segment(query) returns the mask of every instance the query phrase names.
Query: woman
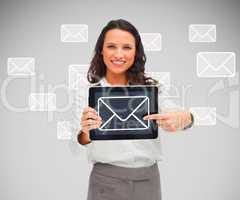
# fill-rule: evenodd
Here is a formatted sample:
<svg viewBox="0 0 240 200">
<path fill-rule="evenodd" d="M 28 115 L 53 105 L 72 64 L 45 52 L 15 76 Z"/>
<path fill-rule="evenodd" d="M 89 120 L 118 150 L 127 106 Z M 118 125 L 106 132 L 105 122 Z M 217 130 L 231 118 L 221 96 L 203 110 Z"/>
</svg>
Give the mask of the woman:
<svg viewBox="0 0 240 200">
<path fill-rule="evenodd" d="M 147 140 L 90 141 L 89 134 L 89 130 L 99 128 L 102 122 L 96 111 L 92 108 L 86 107 L 82 113 L 81 124 L 82 128 L 78 135 L 78 139 L 79 143 L 88 147 L 88 156 L 94 165 L 91 173 L 89 181 L 88 200 L 114 199 L 115 200 L 130 199 L 147 200 L 161 200 L 160 179 L 157 163 L 160 159 L 160 144 L 159 139 Z M 108 22 L 102 31 L 97 41 L 95 49 L 95 53 L 88 72 L 88 79 L 90 83 L 99 83 L 103 86 L 126 85 L 144 85 L 157 84 L 154 80 L 146 77 L 144 73 L 146 60 L 140 36 L 135 27 L 127 21 L 121 19 Z M 183 129 L 192 124 L 193 119 L 191 113 L 186 111 L 179 111 L 177 112 L 171 112 L 163 114 L 156 114 L 145 116 L 144 120 L 156 120 L 159 126 L 165 130 L 171 132 Z"/>
</svg>

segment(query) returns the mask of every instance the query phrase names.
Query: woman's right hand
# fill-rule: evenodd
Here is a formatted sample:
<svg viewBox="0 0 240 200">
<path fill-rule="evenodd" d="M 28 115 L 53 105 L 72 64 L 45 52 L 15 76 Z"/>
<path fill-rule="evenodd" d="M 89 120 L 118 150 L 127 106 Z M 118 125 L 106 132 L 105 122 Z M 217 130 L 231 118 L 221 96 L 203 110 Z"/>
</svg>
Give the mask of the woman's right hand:
<svg viewBox="0 0 240 200">
<path fill-rule="evenodd" d="M 89 140 L 89 132 L 91 129 L 95 129 L 100 127 L 102 123 L 102 121 L 101 117 L 97 114 L 96 110 L 90 107 L 86 107 L 83 111 L 82 115 L 81 122 L 82 131 Z"/>
</svg>

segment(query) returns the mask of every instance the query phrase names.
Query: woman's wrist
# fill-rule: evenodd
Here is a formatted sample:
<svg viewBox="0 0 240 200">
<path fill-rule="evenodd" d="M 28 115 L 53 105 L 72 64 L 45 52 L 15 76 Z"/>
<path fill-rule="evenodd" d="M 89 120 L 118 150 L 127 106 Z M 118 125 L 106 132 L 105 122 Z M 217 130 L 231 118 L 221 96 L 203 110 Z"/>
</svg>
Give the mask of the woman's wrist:
<svg viewBox="0 0 240 200">
<path fill-rule="evenodd" d="M 78 132 L 78 137 L 77 135 L 78 139 L 77 137 L 79 144 L 84 145 L 89 144 L 91 141 L 89 137 L 89 134 L 84 132 L 81 130 Z"/>
<path fill-rule="evenodd" d="M 194 123 L 194 118 L 192 113 L 190 112 L 189 111 L 190 121 L 189 119 L 190 123 L 186 125 L 183 129 L 184 130 L 185 130 L 192 127 Z"/>
</svg>

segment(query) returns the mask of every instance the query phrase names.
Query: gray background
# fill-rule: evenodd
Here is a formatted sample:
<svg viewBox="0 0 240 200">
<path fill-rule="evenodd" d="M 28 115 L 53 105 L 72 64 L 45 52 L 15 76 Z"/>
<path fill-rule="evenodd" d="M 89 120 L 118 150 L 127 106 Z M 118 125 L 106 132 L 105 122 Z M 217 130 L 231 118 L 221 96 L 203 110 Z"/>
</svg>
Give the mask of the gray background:
<svg viewBox="0 0 240 200">
<path fill-rule="evenodd" d="M 35 83 L 25 78 L 13 79 L 7 88 L 7 100 L 16 107 L 23 108 L 27 106 L 27 98 L 30 91 L 39 92 L 39 88 L 46 89 L 48 85 L 57 86 L 67 84 L 68 64 L 84 64 L 89 63 L 96 40 L 103 26 L 111 19 L 123 18 L 128 20 L 136 26 L 140 32 L 161 32 L 163 39 L 163 49 L 159 52 L 147 52 L 147 64 L 146 69 L 150 71 L 171 71 L 172 81 L 178 88 L 181 94 L 183 86 L 192 85 L 185 99 L 185 106 L 216 106 L 219 113 L 223 115 L 228 112 L 228 93 L 233 90 L 239 91 L 239 84 L 231 88 L 225 88 L 220 92 L 208 97 L 208 91 L 217 81 L 222 80 L 227 83 L 229 79 L 213 78 L 198 78 L 196 74 L 195 56 L 198 51 L 235 51 L 238 62 L 240 39 L 240 1 L 176 1 L 112 1 L 108 0 L 96 1 L 22 1 L 0 0 L 0 87 L 7 78 L 7 57 L 35 57 L 37 77 Z M 41 112 L 15 112 L 8 109 L 1 100 L 0 105 L 1 128 L 0 135 L 0 200 L 37 200 L 86 199 L 88 178 L 91 167 L 87 160 L 85 150 L 72 141 L 63 141 L 57 140 L 56 131 L 56 124 L 58 120 L 67 120 L 70 116 L 69 110 L 62 112 L 55 112 L 51 115 Z M 240 139 L 239 128 L 234 128 L 218 119 L 216 126 L 204 127 L 196 127 L 185 132 L 161 134 L 164 160 L 159 163 L 163 195 L 164 200 L 176 199 L 181 200 L 240 200 L 240 148 L 239 143 Z M 89 43 L 60 43 L 60 24 L 75 24 L 89 24 Z M 217 24 L 217 42 L 198 44 L 188 42 L 188 24 Z M 66 90 L 57 89 L 57 107 L 63 107 L 67 104 L 68 96 Z M 239 66 L 237 61 L 237 72 Z"/>
</svg>

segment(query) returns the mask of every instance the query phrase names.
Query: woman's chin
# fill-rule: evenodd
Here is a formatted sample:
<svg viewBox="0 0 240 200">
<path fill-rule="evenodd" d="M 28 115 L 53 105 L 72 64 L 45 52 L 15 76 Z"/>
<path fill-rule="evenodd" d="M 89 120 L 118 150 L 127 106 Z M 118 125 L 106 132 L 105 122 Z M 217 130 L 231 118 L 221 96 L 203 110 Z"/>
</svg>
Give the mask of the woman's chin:
<svg viewBox="0 0 240 200">
<path fill-rule="evenodd" d="M 119 67 L 118 68 L 116 67 L 112 67 L 114 68 L 110 68 L 109 71 L 113 74 L 120 75 L 126 73 L 127 69 Z"/>
</svg>

